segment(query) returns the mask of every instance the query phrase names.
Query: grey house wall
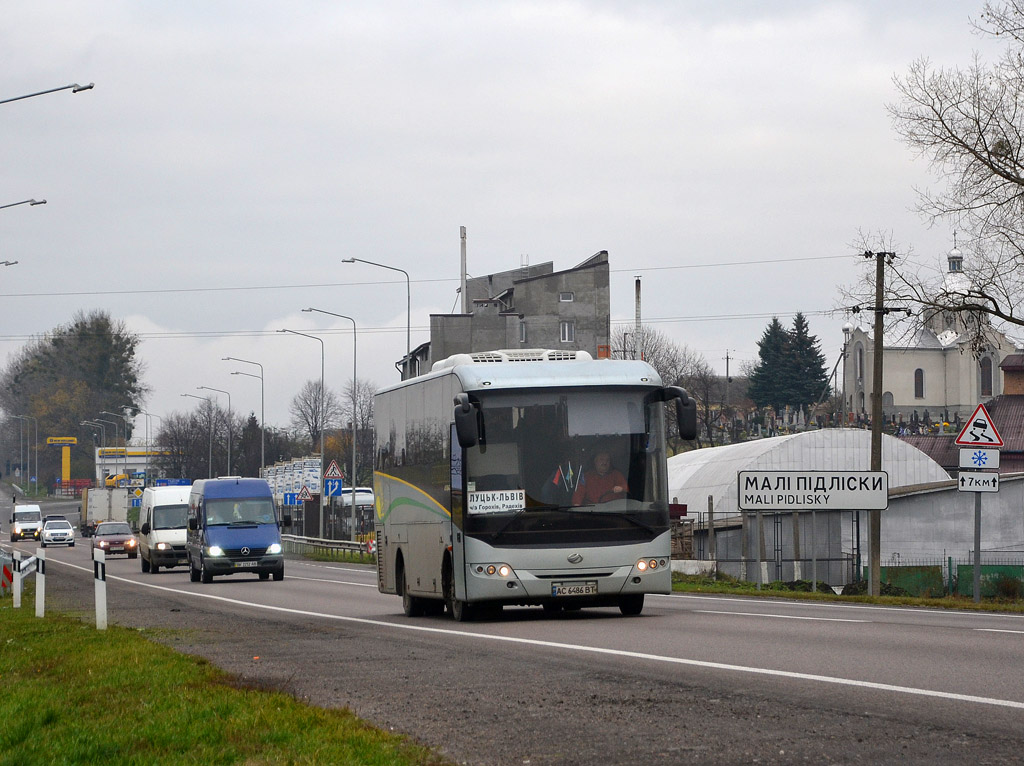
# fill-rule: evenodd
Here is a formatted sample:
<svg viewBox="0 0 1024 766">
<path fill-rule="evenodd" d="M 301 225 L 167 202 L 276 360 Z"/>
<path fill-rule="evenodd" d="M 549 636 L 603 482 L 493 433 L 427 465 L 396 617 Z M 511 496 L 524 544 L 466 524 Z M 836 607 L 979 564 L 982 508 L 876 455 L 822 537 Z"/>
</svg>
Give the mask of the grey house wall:
<svg viewBox="0 0 1024 766">
<path fill-rule="evenodd" d="M 601 251 L 572 269 L 554 272 L 550 263 L 489 275 L 467 281 L 467 292 L 471 300 L 472 314 L 434 314 L 430 316 L 431 337 L 429 351 L 430 364 L 455 354 L 503 349 L 542 348 L 586 351 L 596 358 L 610 344 L 610 297 L 608 253 Z M 565 321 L 574 322 L 575 336 L 571 342 L 562 342 L 561 323 Z M 560 300 L 562 293 L 571 294 L 573 300 Z"/>
</svg>

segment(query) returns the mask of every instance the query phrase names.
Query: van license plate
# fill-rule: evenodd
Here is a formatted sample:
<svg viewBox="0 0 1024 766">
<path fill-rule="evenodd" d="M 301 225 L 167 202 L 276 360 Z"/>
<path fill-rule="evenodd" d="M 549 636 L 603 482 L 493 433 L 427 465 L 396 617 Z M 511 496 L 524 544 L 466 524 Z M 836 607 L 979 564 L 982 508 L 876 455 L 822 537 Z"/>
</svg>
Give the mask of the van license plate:
<svg viewBox="0 0 1024 766">
<path fill-rule="evenodd" d="M 258 562 L 254 560 L 252 561 L 242 561 L 234 562 L 234 566 L 237 568 L 242 567 L 256 567 L 258 564 Z"/>
<path fill-rule="evenodd" d="M 552 583 L 552 597 L 558 597 L 598 595 L 598 586 L 596 581 L 583 581 L 581 582 L 568 582 Z"/>
</svg>

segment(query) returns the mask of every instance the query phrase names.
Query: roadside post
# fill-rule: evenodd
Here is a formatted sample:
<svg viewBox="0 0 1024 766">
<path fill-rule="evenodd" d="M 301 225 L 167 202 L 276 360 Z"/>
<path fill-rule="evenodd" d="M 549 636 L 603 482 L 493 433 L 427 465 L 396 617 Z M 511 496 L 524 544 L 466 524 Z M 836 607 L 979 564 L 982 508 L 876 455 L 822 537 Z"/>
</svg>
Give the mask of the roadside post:
<svg viewBox="0 0 1024 766">
<path fill-rule="evenodd" d="M 34 557 L 36 572 L 35 611 L 35 616 L 39 618 L 44 617 L 45 609 L 45 549 L 38 548 Z"/>
<path fill-rule="evenodd" d="M 849 510 L 884 510 L 888 504 L 888 474 L 883 471 L 742 471 L 737 473 L 738 489 L 738 508 L 742 511 L 756 511 L 759 517 L 765 511 L 797 513 L 808 508 L 811 512 L 811 538 L 812 576 L 816 591 L 817 571 L 817 557 L 815 532 L 816 510 L 838 511 Z"/>
<path fill-rule="evenodd" d="M 22 562 L 22 552 L 15 550 L 13 553 L 13 580 L 12 584 L 13 608 L 17 609 L 21 607 L 22 593 L 22 576 L 21 572 Z"/>
<path fill-rule="evenodd" d="M 98 630 L 107 630 L 107 606 L 105 568 L 105 551 L 94 547 L 93 551 L 94 571 L 94 585 L 96 620 L 96 626 Z"/>
<path fill-rule="evenodd" d="M 978 604 L 981 600 L 981 492 L 999 492 L 999 448 L 1005 445 L 983 403 L 979 405 L 960 431 L 955 443 L 960 446 L 957 488 L 959 492 L 974 492 L 974 532 L 973 601 Z"/>
</svg>

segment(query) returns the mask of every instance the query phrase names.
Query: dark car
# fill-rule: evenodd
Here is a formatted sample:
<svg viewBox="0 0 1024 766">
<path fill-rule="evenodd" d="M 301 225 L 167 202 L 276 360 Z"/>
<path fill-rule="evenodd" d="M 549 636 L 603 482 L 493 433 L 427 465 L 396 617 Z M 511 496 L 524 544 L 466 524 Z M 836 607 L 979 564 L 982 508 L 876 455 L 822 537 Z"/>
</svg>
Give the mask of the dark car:
<svg viewBox="0 0 1024 766">
<path fill-rule="evenodd" d="M 92 548 L 104 550 L 107 555 L 120 554 L 125 554 L 132 559 L 138 557 L 138 543 L 128 523 L 124 522 L 102 522 L 97 525 L 92 540 Z"/>
</svg>

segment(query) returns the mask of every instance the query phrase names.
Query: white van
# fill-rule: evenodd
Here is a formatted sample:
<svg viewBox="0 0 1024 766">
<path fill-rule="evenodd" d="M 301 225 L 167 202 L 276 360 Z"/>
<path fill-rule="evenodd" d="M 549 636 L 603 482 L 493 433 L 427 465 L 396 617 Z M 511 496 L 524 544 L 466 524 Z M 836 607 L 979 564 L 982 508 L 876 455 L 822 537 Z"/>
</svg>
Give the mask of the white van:
<svg viewBox="0 0 1024 766">
<path fill-rule="evenodd" d="M 139 543 L 141 567 L 142 572 L 156 574 L 160 567 L 171 567 L 187 564 L 186 543 L 187 515 L 190 486 L 147 487 L 143 493 L 139 519 L 140 526 Z"/>
<path fill-rule="evenodd" d="M 40 506 L 31 504 L 15 505 L 10 520 L 10 541 L 13 542 L 27 538 L 39 540 L 43 524 Z"/>
</svg>

